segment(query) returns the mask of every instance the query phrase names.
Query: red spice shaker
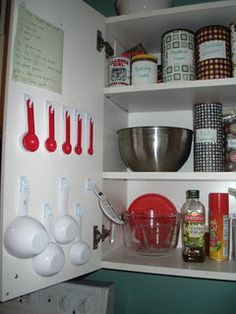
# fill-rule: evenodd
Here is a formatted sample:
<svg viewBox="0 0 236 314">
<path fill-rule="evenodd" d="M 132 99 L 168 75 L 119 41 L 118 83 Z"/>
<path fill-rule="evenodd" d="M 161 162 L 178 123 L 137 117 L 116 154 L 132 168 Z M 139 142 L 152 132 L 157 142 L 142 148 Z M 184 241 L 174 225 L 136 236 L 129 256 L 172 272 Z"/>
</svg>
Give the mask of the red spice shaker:
<svg viewBox="0 0 236 314">
<path fill-rule="evenodd" d="M 229 202 L 227 193 L 209 193 L 209 215 L 210 237 L 210 245 L 209 256 L 212 260 L 219 261 L 229 260 Z"/>
</svg>

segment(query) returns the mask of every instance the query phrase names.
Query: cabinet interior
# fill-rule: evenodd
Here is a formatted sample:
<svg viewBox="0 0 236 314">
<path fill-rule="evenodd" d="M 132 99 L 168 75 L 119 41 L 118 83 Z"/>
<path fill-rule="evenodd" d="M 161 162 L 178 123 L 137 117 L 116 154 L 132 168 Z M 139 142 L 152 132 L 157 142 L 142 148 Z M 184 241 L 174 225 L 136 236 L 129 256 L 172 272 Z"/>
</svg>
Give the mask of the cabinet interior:
<svg viewBox="0 0 236 314">
<path fill-rule="evenodd" d="M 236 78 L 216 80 L 172 82 L 142 86 L 108 87 L 106 78 L 104 92 L 105 97 L 104 118 L 104 158 L 103 175 L 104 189 L 115 208 L 120 212 L 124 211 L 135 198 L 146 193 L 159 193 L 169 198 L 179 211 L 185 199 L 185 190 L 192 189 L 200 189 L 200 197 L 206 208 L 206 214 L 208 218 L 208 194 L 212 192 L 227 192 L 229 187 L 235 188 L 235 173 L 193 173 L 193 145 L 189 158 L 183 167 L 176 173 L 135 173 L 126 169 L 120 157 L 116 132 L 120 129 L 125 127 L 154 125 L 159 126 L 177 126 L 193 129 L 193 122 L 192 109 L 194 104 L 201 102 L 219 102 L 223 104 L 224 112 L 234 111 Z M 149 53 L 160 54 L 161 34 L 171 29 L 180 28 L 190 29 L 194 31 L 204 26 L 212 24 L 221 24 L 227 26 L 235 19 L 236 9 L 236 1 L 221 1 L 219 2 L 165 9 L 148 13 L 119 16 L 106 19 L 106 35 L 109 42 L 113 44 L 116 55 L 141 42 Z M 103 268 L 120 269 L 158 273 L 218 279 L 235 280 L 236 263 L 231 260 L 218 268 L 214 262 L 208 261 L 200 265 L 187 265 L 182 262 L 181 253 L 181 241 L 179 241 L 179 249 L 169 257 L 161 258 L 146 258 L 130 254 L 123 246 L 122 230 L 120 226 L 115 226 L 115 242 L 110 249 L 105 242 L 103 246 Z M 230 213 L 235 211 L 236 203 L 234 198 L 230 196 Z"/>
</svg>

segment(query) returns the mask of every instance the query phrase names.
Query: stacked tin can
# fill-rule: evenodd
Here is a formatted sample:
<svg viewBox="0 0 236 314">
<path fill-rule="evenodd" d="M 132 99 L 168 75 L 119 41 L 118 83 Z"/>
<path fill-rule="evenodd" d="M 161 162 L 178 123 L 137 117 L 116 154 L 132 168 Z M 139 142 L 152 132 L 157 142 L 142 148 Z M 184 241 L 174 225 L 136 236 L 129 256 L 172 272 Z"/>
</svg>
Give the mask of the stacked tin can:
<svg viewBox="0 0 236 314">
<path fill-rule="evenodd" d="M 163 82 L 166 82 L 182 80 L 194 80 L 195 78 L 194 53 L 195 55 L 194 40 L 194 34 L 191 30 L 177 29 L 166 32 L 162 36 L 162 46 L 161 50 L 162 60 Z"/>
<path fill-rule="evenodd" d="M 218 25 L 212 25 L 201 28 L 197 31 L 196 36 L 196 65 L 197 79 L 215 79 L 231 77 L 232 76 L 231 57 L 230 32 L 229 28 L 224 26 Z"/>
<path fill-rule="evenodd" d="M 222 104 L 218 103 L 201 103 L 194 106 L 194 167 L 194 171 L 199 172 L 217 172 L 224 171 L 224 145 Z"/>
<path fill-rule="evenodd" d="M 230 25 L 231 42 L 231 56 L 233 77 L 236 77 L 236 22 L 235 22 Z"/>
<path fill-rule="evenodd" d="M 225 171 L 236 171 L 236 114 L 234 113 L 229 113 L 231 114 L 224 115 L 223 119 L 224 123 L 224 127 L 225 147 Z"/>
<path fill-rule="evenodd" d="M 111 57 L 109 60 L 109 81 L 108 85 L 111 86 L 125 86 L 130 85 L 130 62 L 129 58 L 121 57 Z"/>
</svg>

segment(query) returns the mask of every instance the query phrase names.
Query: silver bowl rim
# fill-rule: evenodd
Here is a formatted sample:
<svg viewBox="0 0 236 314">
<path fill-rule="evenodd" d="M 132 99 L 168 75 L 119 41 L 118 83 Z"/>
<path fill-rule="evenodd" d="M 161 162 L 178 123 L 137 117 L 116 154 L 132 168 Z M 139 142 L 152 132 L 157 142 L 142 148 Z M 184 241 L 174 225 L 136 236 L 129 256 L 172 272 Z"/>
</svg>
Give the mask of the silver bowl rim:
<svg viewBox="0 0 236 314">
<path fill-rule="evenodd" d="M 164 129 L 175 130 L 173 129 L 179 130 L 183 130 L 188 132 L 192 134 L 193 134 L 193 130 L 186 128 L 181 127 L 167 126 L 136 126 L 138 127 L 133 127 L 123 128 L 119 130 L 117 130 L 117 134 L 119 135 L 119 133 L 127 131 L 129 131 L 141 129 Z"/>
</svg>

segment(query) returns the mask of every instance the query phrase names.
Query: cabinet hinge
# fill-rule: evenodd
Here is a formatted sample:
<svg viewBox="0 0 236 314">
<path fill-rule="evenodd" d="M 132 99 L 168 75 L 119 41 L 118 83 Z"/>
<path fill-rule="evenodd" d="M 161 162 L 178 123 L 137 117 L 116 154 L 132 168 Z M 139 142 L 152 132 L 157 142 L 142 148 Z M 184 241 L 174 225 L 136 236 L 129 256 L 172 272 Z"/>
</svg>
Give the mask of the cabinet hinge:
<svg viewBox="0 0 236 314">
<path fill-rule="evenodd" d="M 110 230 L 105 228 L 104 224 L 103 226 L 102 224 L 102 232 L 101 232 L 98 230 L 98 226 L 94 226 L 93 229 L 93 249 L 97 249 L 98 247 L 99 242 L 102 240 L 102 242 L 108 237 L 110 236 Z"/>
<path fill-rule="evenodd" d="M 103 39 L 102 32 L 99 30 L 97 30 L 97 51 L 101 52 L 104 47 L 105 47 L 105 51 L 106 55 L 107 58 L 112 56 L 114 55 L 114 51 L 112 47 L 108 42 Z"/>
</svg>

